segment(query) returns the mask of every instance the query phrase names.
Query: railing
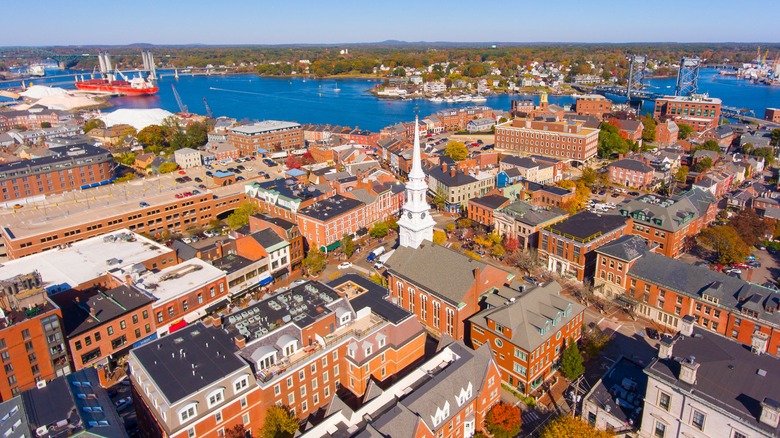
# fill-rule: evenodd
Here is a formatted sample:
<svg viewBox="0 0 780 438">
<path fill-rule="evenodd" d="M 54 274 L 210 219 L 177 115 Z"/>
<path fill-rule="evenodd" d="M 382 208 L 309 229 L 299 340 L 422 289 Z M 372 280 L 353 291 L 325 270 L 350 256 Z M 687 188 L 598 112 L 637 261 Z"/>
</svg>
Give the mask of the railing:
<svg viewBox="0 0 780 438">
<path fill-rule="evenodd" d="M 329 337 L 331 336 L 325 338 L 326 345 L 330 346 L 336 343 L 347 336 L 352 335 L 359 339 L 360 339 L 366 334 L 370 332 L 375 328 L 381 325 L 385 321 L 379 320 L 374 320 L 372 317 L 372 325 L 364 329 L 352 329 L 334 337 Z"/>
</svg>

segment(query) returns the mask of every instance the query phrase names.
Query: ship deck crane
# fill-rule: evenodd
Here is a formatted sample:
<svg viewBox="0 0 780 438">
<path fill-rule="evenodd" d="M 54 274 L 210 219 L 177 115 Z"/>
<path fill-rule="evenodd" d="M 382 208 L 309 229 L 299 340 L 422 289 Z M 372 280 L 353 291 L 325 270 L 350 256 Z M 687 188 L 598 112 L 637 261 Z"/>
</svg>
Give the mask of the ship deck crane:
<svg viewBox="0 0 780 438">
<path fill-rule="evenodd" d="M 206 98 L 204 96 L 203 101 L 208 117 L 211 119 L 215 118 L 214 117 L 214 115 L 208 103 Z"/>
<path fill-rule="evenodd" d="M 184 105 L 177 90 L 176 89 L 174 84 L 171 84 L 174 96 L 180 110 L 182 116 L 185 117 L 189 117 L 190 115 L 188 108 L 186 105 Z"/>
</svg>

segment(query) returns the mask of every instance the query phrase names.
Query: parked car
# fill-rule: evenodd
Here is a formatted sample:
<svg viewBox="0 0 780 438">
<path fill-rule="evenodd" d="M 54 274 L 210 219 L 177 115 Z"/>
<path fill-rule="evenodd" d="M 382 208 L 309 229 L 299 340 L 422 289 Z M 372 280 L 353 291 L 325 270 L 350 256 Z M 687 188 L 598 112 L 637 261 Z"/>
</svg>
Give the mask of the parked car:
<svg viewBox="0 0 780 438">
<path fill-rule="evenodd" d="M 524 276 L 523 279 L 524 280 L 529 283 L 535 285 L 539 285 L 541 282 L 538 278 L 531 276 Z"/>
<path fill-rule="evenodd" d="M 236 181 L 242 181 L 246 179 L 242 176 L 238 176 L 236 179 Z"/>
<path fill-rule="evenodd" d="M 206 190 L 207 188 L 207 186 L 203 184 L 200 184 L 197 186 L 201 189 Z"/>
<path fill-rule="evenodd" d="M 133 404 L 132 397 L 126 397 L 119 400 L 115 403 L 116 409 L 118 411 L 124 410 Z"/>
<path fill-rule="evenodd" d="M 199 177 L 195 177 L 194 180 L 196 182 L 201 183 L 204 181 Z"/>
<path fill-rule="evenodd" d="M 757 261 L 750 261 L 746 263 L 749 267 L 753 268 L 757 268 L 761 267 L 761 263 Z"/>
<path fill-rule="evenodd" d="M 632 192 L 628 192 L 628 195 L 633 196 L 639 196 L 640 194 L 641 193 L 634 191 L 630 191 Z"/>
<path fill-rule="evenodd" d="M 736 263 L 732 265 L 734 267 L 732 268 L 744 269 L 748 269 L 752 268 L 748 265 L 744 263 Z"/>
<path fill-rule="evenodd" d="M 206 170 L 205 175 L 210 176 L 214 175 L 213 174 L 211 171 L 207 171 Z"/>
<path fill-rule="evenodd" d="M 606 191 L 605 190 L 601 190 L 597 193 L 600 195 L 605 195 L 606 193 Z"/>
<path fill-rule="evenodd" d="M 374 269 L 379 270 L 383 268 L 384 268 L 384 263 L 382 261 L 378 261 L 373 265 Z"/>
<path fill-rule="evenodd" d="M 619 194 L 618 193 L 614 193 L 610 196 L 613 198 L 615 198 L 619 197 Z"/>
<path fill-rule="evenodd" d="M 338 265 L 338 269 L 347 269 L 353 266 L 351 262 L 343 262 Z"/>
<path fill-rule="evenodd" d="M 146 202 L 140 202 L 139 205 L 141 207 L 149 207 L 149 204 Z"/>
<path fill-rule="evenodd" d="M 652 339 L 656 340 L 660 338 L 659 333 L 657 330 L 651 327 L 647 327 L 646 330 L 647 336 L 651 339 Z"/>
<path fill-rule="evenodd" d="M 742 273 L 741 269 L 737 268 L 733 268 L 723 271 L 727 274 L 740 274 Z"/>
</svg>

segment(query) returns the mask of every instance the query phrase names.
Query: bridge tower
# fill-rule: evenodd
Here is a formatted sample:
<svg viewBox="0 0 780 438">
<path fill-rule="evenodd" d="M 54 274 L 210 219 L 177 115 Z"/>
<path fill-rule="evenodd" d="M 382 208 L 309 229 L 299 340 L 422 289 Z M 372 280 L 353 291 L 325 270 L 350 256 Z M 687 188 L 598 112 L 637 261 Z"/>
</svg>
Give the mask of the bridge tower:
<svg viewBox="0 0 780 438">
<path fill-rule="evenodd" d="M 699 72 L 701 63 L 701 59 L 697 57 L 681 57 L 680 66 L 678 72 L 675 90 L 675 96 L 689 96 L 697 92 Z"/>
<path fill-rule="evenodd" d="M 628 78 L 628 83 L 626 91 L 627 100 L 627 104 L 631 105 L 632 101 L 637 102 L 641 107 L 642 99 L 632 99 L 633 95 L 644 88 L 645 73 L 647 62 L 647 55 L 633 55 L 631 59 Z"/>
</svg>

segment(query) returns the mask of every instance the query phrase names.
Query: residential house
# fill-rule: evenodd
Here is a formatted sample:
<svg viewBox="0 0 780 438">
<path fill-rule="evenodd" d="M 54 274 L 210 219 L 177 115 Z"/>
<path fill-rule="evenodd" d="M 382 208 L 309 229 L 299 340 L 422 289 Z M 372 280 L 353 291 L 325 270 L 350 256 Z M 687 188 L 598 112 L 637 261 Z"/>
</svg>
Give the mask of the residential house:
<svg viewBox="0 0 780 438">
<path fill-rule="evenodd" d="M 200 151 L 195 150 L 191 148 L 182 148 L 174 151 L 174 159 L 176 163 L 180 168 L 185 169 L 199 167 L 201 164 L 201 156 Z"/>
<path fill-rule="evenodd" d="M 474 223 L 479 224 L 488 229 L 493 229 L 494 225 L 494 211 L 500 208 L 504 207 L 510 203 L 509 199 L 499 194 L 489 194 L 482 197 L 469 199 L 468 204 L 468 218 Z"/>
<path fill-rule="evenodd" d="M 643 188 L 649 186 L 653 180 L 654 169 L 650 166 L 640 161 L 632 159 L 621 159 L 610 164 L 608 170 L 611 183 L 634 188 Z"/>
<path fill-rule="evenodd" d="M 518 169 L 523 179 L 529 181 L 544 184 L 549 184 L 553 182 L 555 174 L 553 165 L 544 162 L 540 162 L 533 157 L 523 157 L 510 155 L 504 157 L 500 163 L 500 170 L 505 171 L 514 168 Z"/>
</svg>

